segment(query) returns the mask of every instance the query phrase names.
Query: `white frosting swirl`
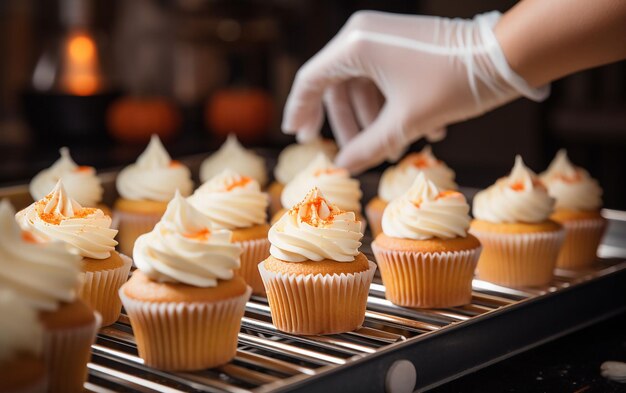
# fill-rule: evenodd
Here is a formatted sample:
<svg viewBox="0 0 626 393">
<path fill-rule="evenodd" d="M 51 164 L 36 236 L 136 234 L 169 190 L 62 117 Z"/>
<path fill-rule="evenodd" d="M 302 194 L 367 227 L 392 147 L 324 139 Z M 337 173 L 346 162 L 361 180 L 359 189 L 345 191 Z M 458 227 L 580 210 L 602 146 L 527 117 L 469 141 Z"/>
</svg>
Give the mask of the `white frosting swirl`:
<svg viewBox="0 0 626 393">
<path fill-rule="evenodd" d="M 38 317 L 38 310 L 18 297 L 10 290 L 2 289 L 0 292 L 0 322 L 0 363 L 4 361 L 9 361 L 13 357 L 22 353 L 28 353 L 34 355 L 40 355 L 43 345 L 43 327 Z"/>
<path fill-rule="evenodd" d="M 387 168 L 383 173 L 380 180 L 378 191 L 378 196 L 382 199 L 388 202 L 396 198 L 405 193 L 417 177 L 419 173 L 424 173 L 426 177 L 434 183 L 439 190 L 457 190 L 458 187 L 454 180 L 456 174 L 445 163 L 439 160 L 432 154 L 432 150 L 430 146 L 426 146 L 420 153 L 411 153 L 399 162 L 398 165 Z"/>
<path fill-rule="evenodd" d="M 37 240 L 43 242 L 54 240 L 62 241 L 67 244 L 69 251 L 82 256 L 97 259 L 107 259 L 118 243 L 114 239 L 118 231 L 110 228 L 111 224 L 111 218 L 103 213 L 100 209 L 92 208 L 84 208 L 74 200 L 67 195 L 60 179 L 52 192 L 39 201 L 32 204 L 17 214 L 16 218 L 22 229 L 34 235 Z"/>
<path fill-rule="evenodd" d="M 596 210 L 600 208 L 602 204 L 602 190 L 597 181 L 591 177 L 587 171 L 582 168 L 574 166 L 569 160 L 565 150 L 561 149 L 546 171 L 540 175 L 543 182 L 546 186 L 550 195 L 556 199 L 555 209 L 560 209 L 583 210 Z"/>
<path fill-rule="evenodd" d="M 29 187 L 30 193 L 34 200 L 41 199 L 50 192 L 59 180 L 63 180 L 66 189 L 71 197 L 84 206 L 94 207 L 102 201 L 103 189 L 100 179 L 96 175 L 95 168 L 88 166 L 79 166 L 72 160 L 68 147 L 64 147 L 59 150 L 61 156 L 50 168 L 42 170 L 32 180 Z"/>
<path fill-rule="evenodd" d="M 191 194 L 193 187 L 190 170 L 179 162 L 172 161 L 157 135 L 152 135 L 149 145 L 139 157 L 136 163 L 128 166 L 119 173 L 116 183 L 118 192 L 123 198 L 131 200 L 148 200 L 166 202 L 172 199 L 177 189 L 185 196 Z"/>
<path fill-rule="evenodd" d="M 305 168 L 303 172 L 286 185 L 281 195 L 281 202 L 283 206 L 287 208 L 293 206 L 302 200 L 312 188 L 316 187 L 320 189 L 331 203 L 336 204 L 340 209 L 355 212 L 361 212 L 361 207 L 360 200 L 362 195 L 359 181 L 350 177 L 349 172 L 345 169 L 336 167 L 325 154 L 319 153 L 311 163 Z"/>
<path fill-rule="evenodd" d="M 554 199 L 549 196 L 545 187 L 534 173 L 524 165 L 522 158 L 518 155 L 513 169 L 509 176 L 497 180 L 495 184 L 477 194 L 474 199 L 473 206 L 474 218 L 495 223 L 509 223 L 520 222 L 537 223 L 548 219 L 554 208 Z"/>
<path fill-rule="evenodd" d="M 397 238 L 423 240 L 434 238 L 449 239 L 459 237 L 465 237 L 470 223 L 469 206 L 465 198 L 461 193 L 454 191 L 446 191 L 440 192 L 434 183 L 426 178 L 424 173 L 420 173 L 413 184 L 406 193 L 394 200 L 385 208 L 382 219 L 382 228 L 385 235 Z"/>
<path fill-rule="evenodd" d="M 328 259 L 340 262 L 351 262 L 359 252 L 362 237 L 361 224 L 356 218 L 354 212 L 342 211 L 323 197 L 319 189 L 313 187 L 302 201 L 282 216 L 270 229 L 268 237 L 271 244 L 270 253 L 274 257 L 287 262 L 318 261 Z"/>
<path fill-rule="evenodd" d="M 295 177 L 320 153 L 325 154 L 329 160 L 333 160 L 338 150 L 336 144 L 331 140 L 326 140 L 321 138 L 317 138 L 310 142 L 302 144 L 292 144 L 288 146 L 279 153 L 277 164 L 274 170 L 274 175 L 277 181 L 284 185 L 288 183 Z"/>
<path fill-rule="evenodd" d="M 7 200 L 3 200 L 0 204 L 0 265 L 0 286 L 13 290 L 19 297 L 40 310 L 57 310 L 59 302 L 71 302 L 75 299 L 77 286 L 79 285 L 80 257 L 69 252 L 65 244 L 61 242 L 38 243 L 36 239 L 28 232 L 22 232 L 15 220 L 15 211 Z"/>
<path fill-rule="evenodd" d="M 200 287 L 215 287 L 218 283 L 218 279 L 227 280 L 233 278 L 233 270 L 239 268 L 240 264 L 239 260 L 241 249 L 238 245 L 231 243 L 231 232 L 227 230 L 211 230 L 211 224 L 208 218 L 198 211 L 185 199 L 177 192 L 174 198 L 170 202 L 164 215 L 161 220 L 152 231 L 139 237 L 135 243 L 133 254 L 135 264 L 142 272 L 155 281 L 180 283 Z"/>
<path fill-rule="evenodd" d="M 259 183 L 255 180 L 249 177 L 242 176 L 229 169 L 225 170 L 198 188 L 188 200 L 196 209 L 208 217 L 215 229 L 230 229 L 245 228 L 266 223 L 267 219 L 267 208 L 269 201 L 267 194 L 261 191 Z"/>
<path fill-rule="evenodd" d="M 263 158 L 250 150 L 246 150 L 239 142 L 234 134 L 230 134 L 225 142 L 219 150 L 203 161 L 200 168 L 200 178 L 204 183 L 217 175 L 225 169 L 230 169 L 244 176 L 255 179 L 261 186 L 265 186 L 268 180 L 264 157 Z"/>
</svg>

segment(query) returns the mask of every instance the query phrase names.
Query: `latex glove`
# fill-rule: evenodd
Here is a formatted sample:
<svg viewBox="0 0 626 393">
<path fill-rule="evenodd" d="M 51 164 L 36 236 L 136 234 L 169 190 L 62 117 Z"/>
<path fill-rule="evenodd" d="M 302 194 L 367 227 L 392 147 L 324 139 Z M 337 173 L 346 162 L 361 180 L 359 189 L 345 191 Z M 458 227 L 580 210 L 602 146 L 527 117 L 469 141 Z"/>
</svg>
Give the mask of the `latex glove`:
<svg viewBox="0 0 626 393">
<path fill-rule="evenodd" d="M 323 102 L 337 141 L 342 148 L 336 159 L 337 164 L 357 173 L 386 159 L 397 160 L 409 144 L 424 136 L 443 137 L 445 126 L 483 113 L 523 95 L 539 102 L 549 95 L 549 85 L 538 89 L 532 88 L 510 68 L 493 33 L 493 28 L 501 16 L 497 11 L 479 15 L 472 20 L 453 19 L 425 16 L 410 16 L 368 11 L 362 11 L 354 14 L 336 36 L 298 71 L 285 107 L 282 128 L 285 133 L 296 134 L 299 141 L 307 141 L 317 136 L 323 123 Z"/>
</svg>

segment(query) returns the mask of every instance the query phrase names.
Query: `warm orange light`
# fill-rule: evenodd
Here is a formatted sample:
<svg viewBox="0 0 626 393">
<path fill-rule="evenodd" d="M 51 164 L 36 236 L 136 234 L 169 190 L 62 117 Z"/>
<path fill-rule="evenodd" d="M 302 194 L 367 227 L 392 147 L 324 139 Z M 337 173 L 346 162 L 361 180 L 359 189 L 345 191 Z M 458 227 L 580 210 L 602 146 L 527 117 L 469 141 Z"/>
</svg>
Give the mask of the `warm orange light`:
<svg viewBox="0 0 626 393">
<path fill-rule="evenodd" d="M 67 41 L 65 49 L 65 67 L 61 82 L 62 88 L 70 94 L 79 95 L 94 95 L 101 87 L 101 78 L 98 63 L 96 47 L 94 40 L 85 33 L 81 32 L 70 35 Z"/>
<path fill-rule="evenodd" d="M 75 61 L 82 63 L 86 63 L 92 60 L 95 56 L 95 45 L 93 41 L 90 37 L 82 35 L 78 35 L 70 39 L 69 46 L 69 50 L 70 58 Z"/>
</svg>

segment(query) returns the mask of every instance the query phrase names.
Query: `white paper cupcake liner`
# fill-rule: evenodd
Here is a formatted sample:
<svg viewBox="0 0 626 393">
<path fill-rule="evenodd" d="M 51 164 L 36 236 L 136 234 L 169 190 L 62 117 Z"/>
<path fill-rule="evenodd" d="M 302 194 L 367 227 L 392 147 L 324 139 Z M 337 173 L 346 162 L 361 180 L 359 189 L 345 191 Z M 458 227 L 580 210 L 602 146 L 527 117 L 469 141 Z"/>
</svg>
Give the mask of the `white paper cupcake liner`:
<svg viewBox="0 0 626 393">
<path fill-rule="evenodd" d="M 597 250 L 605 231 L 607 224 L 606 220 L 602 218 L 593 219 L 575 220 L 561 222 L 565 230 L 565 239 L 561 248 L 557 262 L 557 267 L 568 269 L 579 269 L 586 268 L 594 264 L 597 260 Z"/>
<path fill-rule="evenodd" d="M 43 354 L 48 374 L 48 393 L 63 393 L 84 392 L 83 385 L 87 378 L 87 365 L 91 356 L 90 350 L 101 322 L 101 316 L 95 311 L 95 319 L 93 323 L 83 326 L 49 330 L 44 330 L 44 339 Z"/>
<path fill-rule="evenodd" d="M 470 303 L 472 294 L 472 281 L 474 273 L 481 251 L 481 247 L 466 250 L 435 253 L 409 252 L 389 250 L 378 247 L 374 241 L 372 247 L 386 290 L 385 295 L 388 300 L 400 306 L 422 308 L 441 308 L 458 306 Z"/>
<path fill-rule="evenodd" d="M 269 257 L 270 241 L 266 238 L 236 242 L 242 247 L 242 254 L 240 258 L 241 263 L 241 267 L 234 271 L 235 275 L 241 276 L 251 287 L 254 294 L 265 296 L 265 288 L 258 269 L 258 264 Z"/>
<path fill-rule="evenodd" d="M 191 371 L 215 367 L 229 362 L 236 354 L 238 334 L 246 303 L 251 293 L 250 286 L 243 295 L 213 303 L 151 302 L 132 299 L 125 295 L 123 288 L 118 291 L 130 320 L 140 356 L 147 365 L 163 370 Z"/>
<path fill-rule="evenodd" d="M 107 326 L 116 322 L 119 317 L 122 305 L 118 293 L 120 287 L 127 281 L 132 264 L 132 260 L 125 255 L 119 254 L 124 263 L 121 267 L 114 269 L 91 272 L 80 272 L 82 284 L 78 291 L 78 296 L 102 316 L 102 322 L 101 326 Z"/>
<path fill-rule="evenodd" d="M 335 334 L 354 330 L 360 327 L 363 322 L 369 289 L 377 265 L 369 260 L 369 269 L 360 273 L 326 275 L 318 274 L 301 275 L 276 273 L 265 269 L 263 261 L 257 265 L 265 286 L 271 311 L 272 320 L 277 329 L 290 333 L 303 335 L 318 334 Z"/>
<path fill-rule="evenodd" d="M 551 283 L 558 254 L 566 232 L 561 228 L 559 231 L 514 234 L 485 232 L 473 230 L 469 232 L 479 239 L 483 247 L 477 269 L 478 277 L 483 280 L 510 287 L 521 287 L 542 286 Z"/>
<path fill-rule="evenodd" d="M 119 231 L 117 236 L 118 244 L 118 248 L 121 253 L 132 256 L 134 244 L 137 238 L 143 234 L 150 232 L 162 217 L 162 214 L 140 214 L 125 212 L 127 211 L 114 210 L 113 214 L 116 227 Z"/>
</svg>

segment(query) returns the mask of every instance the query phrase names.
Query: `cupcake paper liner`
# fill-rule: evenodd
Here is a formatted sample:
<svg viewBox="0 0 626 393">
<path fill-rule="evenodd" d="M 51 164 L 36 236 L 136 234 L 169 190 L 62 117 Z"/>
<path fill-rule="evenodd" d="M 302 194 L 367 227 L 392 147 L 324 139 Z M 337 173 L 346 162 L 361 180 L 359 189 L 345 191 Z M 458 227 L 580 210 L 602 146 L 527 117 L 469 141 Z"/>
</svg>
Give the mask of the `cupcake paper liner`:
<svg viewBox="0 0 626 393">
<path fill-rule="evenodd" d="M 43 353 L 48 373 L 48 392 L 68 393 L 84 391 L 83 385 L 87 378 L 87 364 L 91 358 L 90 350 L 101 322 L 101 316 L 96 312 L 94 322 L 88 325 L 61 329 L 45 330 Z"/>
<path fill-rule="evenodd" d="M 359 273 L 326 275 L 318 274 L 300 275 L 276 273 L 266 270 L 261 262 L 258 267 L 266 289 L 273 323 L 279 330 L 290 333 L 303 335 L 320 334 L 333 334 L 351 331 L 360 327 L 364 321 L 365 311 L 369 289 L 377 265 L 370 261 L 368 270 Z"/>
<path fill-rule="evenodd" d="M 102 322 L 101 326 L 107 326 L 116 322 L 120 315 L 122 305 L 118 293 L 120 287 L 127 281 L 132 264 L 132 260 L 125 255 L 119 254 L 124 263 L 120 268 L 90 272 L 81 272 L 81 278 L 82 284 L 78 291 L 78 296 L 102 316 Z"/>
<path fill-rule="evenodd" d="M 607 225 L 606 219 L 601 218 L 593 219 L 577 220 L 561 222 L 565 230 L 565 238 L 558 257 L 556 266 L 559 268 L 572 269 L 580 269 L 589 267 L 597 261 L 597 250 L 602 238 Z"/>
<path fill-rule="evenodd" d="M 388 300 L 400 306 L 422 308 L 441 308 L 458 306 L 470 303 L 472 294 L 472 281 L 474 273 L 481 251 L 481 247 L 465 250 L 435 253 L 409 252 L 384 249 L 373 243 L 372 247 L 386 290 L 385 295 Z"/>
<path fill-rule="evenodd" d="M 118 244 L 118 248 L 121 253 L 132 256 L 134 244 L 137 238 L 143 234 L 150 232 L 162 217 L 162 214 L 136 214 L 123 211 L 115 210 L 113 214 L 114 220 L 113 224 L 119 231 L 117 236 Z"/>
<path fill-rule="evenodd" d="M 145 364 L 163 370 L 191 371 L 215 367 L 229 362 L 236 354 L 238 334 L 246 303 L 251 293 L 249 286 L 243 295 L 211 303 L 151 302 L 132 299 L 124 295 L 122 287 L 119 293 L 132 325 L 139 353 Z"/>
<path fill-rule="evenodd" d="M 558 254 L 566 232 L 562 229 L 557 231 L 547 232 L 515 234 L 510 234 L 483 232 L 474 230 L 470 232 L 479 239 L 483 247 L 478 263 L 477 271 L 479 279 L 510 287 L 525 287 L 546 285 L 551 282 Z"/>
<path fill-rule="evenodd" d="M 376 238 L 382 231 L 382 216 L 384 211 L 371 206 L 369 204 L 365 206 L 365 210 L 366 216 L 370 226 L 370 230 L 372 233 L 372 238 Z"/>
<path fill-rule="evenodd" d="M 256 239 L 237 242 L 237 244 L 241 245 L 243 251 L 240 259 L 241 263 L 241 267 L 234 271 L 235 275 L 241 276 L 251 287 L 254 294 L 265 296 L 266 292 L 258 268 L 258 264 L 268 258 L 269 255 L 270 243 L 266 237 L 262 239 Z"/>
</svg>

